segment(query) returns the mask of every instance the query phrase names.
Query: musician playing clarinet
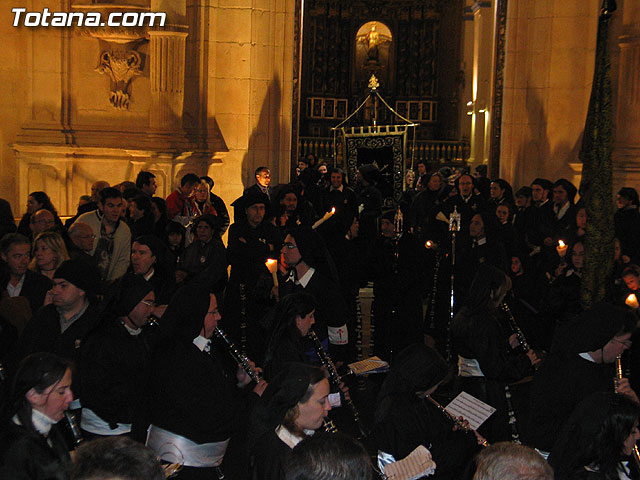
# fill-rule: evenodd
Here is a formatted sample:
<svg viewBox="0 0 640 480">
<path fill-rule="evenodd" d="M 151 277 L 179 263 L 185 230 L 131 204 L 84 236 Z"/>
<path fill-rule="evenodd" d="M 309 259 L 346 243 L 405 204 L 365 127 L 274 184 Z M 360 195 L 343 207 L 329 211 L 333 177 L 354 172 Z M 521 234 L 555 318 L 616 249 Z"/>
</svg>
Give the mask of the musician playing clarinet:
<svg viewBox="0 0 640 480">
<path fill-rule="evenodd" d="M 279 480 L 283 478 L 283 465 L 286 455 L 300 442 L 322 426 L 331 408 L 329 397 L 330 385 L 323 370 L 301 363 L 287 363 L 269 385 L 253 412 L 250 433 L 250 442 L 255 443 L 249 445 L 252 456 L 252 479 L 257 480 Z"/>
<path fill-rule="evenodd" d="M 162 318 L 169 326 L 153 355 L 153 367 L 146 390 L 146 408 L 148 428 L 146 442 L 164 462 L 184 464 L 177 477 L 181 480 L 213 479 L 221 478 L 223 467 L 227 472 L 247 465 L 242 450 L 229 448 L 231 437 L 241 442 L 243 422 L 251 408 L 266 386 L 266 382 L 252 383 L 246 372 L 232 362 L 232 357 L 211 339 L 220 319 L 217 296 L 208 292 L 208 286 L 204 283 L 179 290 Z"/>
<path fill-rule="evenodd" d="M 504 272 L 484 262 L 479 267 L 471 286 L 467 303 L 455 317 L 451 325 L 451 333 L 453 346 L 458 355 L 458 390 L 468 393 L 497 409 L 495 413 L 478 429 L 491 443 L 510 440 L 517 434 L 512 428 L 514 415 L 512 406 L 510 408 L 505 386 L 533 373 L 532 366 L 540 362 L 532 349 L 525 353 L 516 353 L 514 349 L 519 345 L 516 335 L 505 331 L 499 320 L 500 306 L 511 285 L 510 280 Z"/>
<path fill-rule="evenodd" d="M 466 468 L 480 448 L 483 438 L 472 431 L 467 431 L 459 427 L 425 397 L 434 394 L 447 375 L 448 367 L 443 358 L 433 349 L 423 344 L 413 344 L 396 355 L 391 371 L 386 378 L 378 395 L 374 426 L 372 436 L 377 449 L 392 455 L 397 460 L 402 460 L 421 444 L 428 448 L 436 465 L 435 474 L 428 479 L 442 480 L 447 479 L 456 480 L 462 478 Z"/>
<path fill-rule="evenodd" d="M 534 377 L 531 399 L 531 415 L 530 442 L 540 451 L 549 452 L 554 444 L 564 423 L 578 403 L 592 393 L 615 391 L 628 397 L 638 403 L 637 393 L 631 389 L 628 378 L 616 378 L 616 370 L 614 364 L 618 355 L 622 355 L 631 345 L 631 337 L 636 328 L 636 315 L 627 309 L 601 303 L 584 312 L 573 320 L 564 324 L 556 331 L 553 345 L 545 360 Z"/>
</svg>

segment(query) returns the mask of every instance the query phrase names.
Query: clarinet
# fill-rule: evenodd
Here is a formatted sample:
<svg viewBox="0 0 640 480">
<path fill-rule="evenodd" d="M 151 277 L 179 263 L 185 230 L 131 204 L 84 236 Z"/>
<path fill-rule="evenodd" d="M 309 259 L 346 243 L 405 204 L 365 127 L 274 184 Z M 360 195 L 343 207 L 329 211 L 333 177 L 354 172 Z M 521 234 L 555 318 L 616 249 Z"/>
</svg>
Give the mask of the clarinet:
<svg viewBox="0 0 640 480">
<path fill-rule="evenodd" d="M 432 404 L 452 422 L 460 429 L 466 433 L 475 432 L 475 431 L 461 421 L 452 414 L 446 410 L 446 408 L 434 399 L 429 395 L 424 395 L 424 399 L 428 401 Z M 489 444 L 485 438 L 481 443 L 478 443 L 484 447 L 487 447 Z"/>
<path fill-rule="evenodd" d="M 224 341 L 226 343 L 228 350 L 230 354 L 234 359 L 254 382 L 259 383 L 261 380 L 261 378 L 257 371 L 250 365 L 249 360 L 247 356 L 242 354 L 233 343 L 225 333 L 217 326 L 214 331 L 217 337 Z"/>
<path fill-rule="evenodd" d="M 333 421 L 327 418 L 326 417 L 323 421 L 323 426 L 326 432 L 329 433 L 337 433 L 338 431 L 337 427 L 336 426 Z"/>
<path fill-rule="evenodd" d="M 246 353 L 246 346 L 247 342 L 246 329 L 247 325 L 246 316 L 246 292 L 244 283 L 239 283 L 240 307 L 240 324 L 241 334 L 240 339 L 241 351 L 243 354 Z"/>
<path fill-rule="evenodd" d="M 512 395 L 509 385 L 507 383 L 504 389 L 511 432 L 512 442 L 516 444 L 522 444 L 519 436 L 519 432 L 517 428 L 517 420 L 515 414 L 515 410 L 511 399 Z M 523 333 L 517 324 L 513 315 L 509 307 L 506 302 L 501 303 L 501 308 L 506 314 L 510 329 L 516 334 L 517 340 L 525 353 L 531 349 Z"/>
<path fill-rule="evenodd" d="M 429 240 L 425 244 L 425 248 L 435 250 L 435 262 L 433 280 L 432 290 L 428 299 L 429 305 L 429 310 L 428 314 L 429 318 L 429 329 L 434 331 L 435 327 L 435 314 L 437 295 L 438 279 L 441 256 L 440 251 L 439 251 L 435 242 Z"/>
<path fill-rule="evenodd" d="M 616 374 L 614 378 L 614 390 L 617 394 L 618 383 L 623 377 L 623 373 L 621 355 L 616 356 Z M 630 456 L 632 461 L 637 469 L 640 470 L 640 450 L 635 443 L 632 452 Z"/>
<path fill-rule="evenodd" d="M 336 368 L 328 354 L 324 350 L 321 343 L 313 330 L 309 330 L 308 336 L 312 341 L 317 354 L 322 364 L 328 371 L 330 383 L 339 389 L 339 387 L 341 380 Z M 358 412 L 351 399 L 347 399 L 341 392 L 341 397 L 348 408 L 360 433 L 361 438 L 365 438 L 368 436 L 363 426 Z"/>
<path fill-rule="evenodd" d="M 503 302 L 501 305 L 501 309 L 506 313 L 510 329 L 515 333 L 518 341 L 520 345 L 525 353 L 531 349 L 523 333 L 519 327 L 507 303 Z"/>
<path fill-rule="evenodd" d="M 74 443 L 74 447 L 80 445 L 84 440 L 80 429 L 76 421 L 75 415 L 66 410 L 64 412 L 64 416 L 68 424 L 69 429 L 72 435 Z"/>
</svg>

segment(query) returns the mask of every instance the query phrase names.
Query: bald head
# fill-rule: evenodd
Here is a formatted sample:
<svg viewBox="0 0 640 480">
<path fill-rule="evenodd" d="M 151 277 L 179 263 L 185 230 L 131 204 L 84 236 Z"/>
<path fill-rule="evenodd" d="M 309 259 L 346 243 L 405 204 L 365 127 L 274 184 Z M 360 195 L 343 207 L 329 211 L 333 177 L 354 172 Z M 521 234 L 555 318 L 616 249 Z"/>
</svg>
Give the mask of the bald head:
<svg viewBox="0 0 640 480">
<path fill-rule="evenodd" d="M 100 201 L 99 193 L 105 188 L 110 187 L 110 184 L 105 181 L 101 180 L 93 183 L 91 187 L 91 200 L 96 203 Z"/>
<path fill-rule="evenodd" d="M 40 233 L 47 230 L 52 229 L 55 225 L 55 219 L 52 213 L 48 210 L 44 209 L 40 209 L 33 214 L 30 219 L 30 227 L 34 238 Z"/>
<path fill-rule="evenodd" d="M 75 246 L 84 251 L 89 253 L 93 248 L 93 241 L 95 236 L 90 226 L 83 222 L 77 221 L 70 226 L 68 233 L 70 238 Z"/>
</svg>

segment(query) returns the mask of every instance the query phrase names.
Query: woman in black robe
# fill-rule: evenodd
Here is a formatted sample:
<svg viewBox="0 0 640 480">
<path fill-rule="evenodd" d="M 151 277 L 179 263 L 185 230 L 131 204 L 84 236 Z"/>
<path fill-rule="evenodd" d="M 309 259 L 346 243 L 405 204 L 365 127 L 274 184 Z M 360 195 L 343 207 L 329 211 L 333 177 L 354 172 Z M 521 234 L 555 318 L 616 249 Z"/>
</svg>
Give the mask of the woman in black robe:
<svg viewBox="0 0 640 480">
<path fill-rule="evenodd" d="M 228 351 L 218 348 L 222 343 L 211 341 L 221 317 L 218 308 L 217 297 L 210 292 L 207 279 L 179 289 L 160 322 L 162 337 L 155 348 L 145 398 L 146 418 L 140 423 L 149 425 L 146 443 L 162 460 L 185 465 L 176 477 L 181 480 L 193 480 L 219 478 L 222 467 L 233 479 L 242 476 L 232 474 L 247 467 L 243 453 L 235 448 L 235 437 L 242 438 L 244 420 L 267 384 L 263 381 L 255 385 L 245 371 L 233 363 Z"/>
<path fill-rule="evenodd" d="M 10 404 L 6 406 L 0 436 L 0 479 L 63 480 L 70 478 L 68 473 L 70 459 L 64 438 L 57 424 L 64 417 L 64 413 L 73 399 L 71 388 L 71 367 L 67 361 L 53 354 L 47 353 L 35 353 L 25 358 L 21 363 L 14 380 Z"/>
<path fill-rule="evenodd" d="M 629 480 L 639 478 L 638 457 L 633 458 L 636 443 L 640 437 L 638 426 L 640 415 L 640 407 L 626 396 L 610 392 L 599 392 L 590 395 L 579 404 L 566 422 L 549 458 L 549 463 L 553 466 L 556 480 Z"/>
<path fill-rule="evenodd" d="M 392 369 L 381 388 L 378 398 L 372 435 L 377 449 L 392 455 L 397 460 L 403 459 L 421 444 L 429 449 L 436 464 L 436 470 L 433 479 L 457 479 L 461 478 L 473 456 L 479 449 L 478 443 L 481 439 L 472 432 L 458 429 L 451 420 L 432 403 L 429 399 L 447 375 L 448 366 L 436 351 L 423 344 L 414 344 L 402 351 L 395 359 Z"/>
<path fill-rule="evenodd" d="M 328 398 L 330 388 L 324 372 L 318 368 L 299 363 L 289 363 L 271 382 L 253 413 L 251 439 L 257 439 L 254 444 L 250 445 L 252 473 L 253 480 L 279 480 L 283 478 L 283 465 L 285 457 L 298 443 L 321 427 L 331 407 Z"/>
<path fill-rule="evenodd" d="M 309 332 L 310 328 L 315 322 L 314 316 L 315 310 L 315 300 L 313 296 L 306 293 L 295 293 L 284 296 L 278 303 L 275 310 L 275 326 L 267 348 L 264 367 L 265 377 L 268 381 L 282 370 L 283 366 L 289 362 L 312 363 L 312 359 L 306 354 L 303 341 Z"/>
<path fill-rule="evenodd" d="M 454 350 L 458 355 L 458 390 L 466 392 L 496 408 L 496 412 L 480 427 L 480 432 L 491 442 L 510 440 L 512 434 L 507 413 L 511 409 L 508 405 L 505 388 L 509 384 L 520 380 L 533 372 L 531 366 L 539 361 L 531 349 L 526 353 L 514 353 L 519 344 L 515 334 L 504 328 L 500 320 L 501 314 L 500 307 L 512 283 L 505 273 L 488 264 L 481 264 L 472 283 L 467 303 L 455 317 L 451 324 L 451 336 Z"/>
</svg>

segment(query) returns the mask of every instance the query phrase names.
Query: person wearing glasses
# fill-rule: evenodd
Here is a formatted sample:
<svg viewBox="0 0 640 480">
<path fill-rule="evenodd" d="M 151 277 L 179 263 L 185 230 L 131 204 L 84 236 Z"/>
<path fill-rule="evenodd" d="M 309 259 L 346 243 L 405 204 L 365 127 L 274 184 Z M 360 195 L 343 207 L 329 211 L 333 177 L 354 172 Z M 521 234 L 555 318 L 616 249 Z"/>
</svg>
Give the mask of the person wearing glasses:
<svg viewBox="0 0 640 480">
<path fill-rule="evenodd" d="M 564 422 L 579 402 L 592 393 L 613 391 L 616 372 L 615 366 L 616 358 L 630 348 L 632 335 L 636 329 L 636 315 L 628 309 L 601 303 L 584 312 L 573 320 L 562 325 L 556 330 L 554 342 L 548 355 L 535 374 L 531 395 L 531 404 L 529 442 L 542 452 L 549 452 L 557 439 Z M 627 377 L 615 380 L 615 391 L 639 403 L 637 394 L 632 390 Z"/>
<path fill-rule="evenodd" d="M 81 347 L 81 362 L 80 369 L 82 413 L 81 426 L 85 439 L 102 436 L 130 434 L 141 396 L 147 377 L 146 368 L 150 357 L 153 334 L 149 329 L 143 329 L 149 322 L 149 317 L 155 305 L 155 298 L 152 285 L 141 276 L 127 273 L 116 283 L 107 295 L 105 311 L 97 328 L 90 334 Z"/>
<path fill-rule="evenodd" d="M 303 292 L 310 294 L 315 298 L 316 304 L 315 318 L 316 324 L 314 330 L 320 340 L 324 343 L 326 348 L 328 338 L 329 352 L 334 360 L 343 360 L 348 353 L 346 349 L 349 339 L 348 330 L 345 321 L 347 317 L 347 310 L 346 303 L 337 285 L 337 271 L 322 239 L 317 232 L 310 227 L 300 226 L 289 230 L 285 238 L 281 251 L 281 256 L 288 271 L 288 277 L 280 282 L 278 298 L 283 298 L 286 294 Z M 308 345 L 305 349 L 312 350 L 312 345 Z"/>
<path fill-rule="evenodd" d="M 163 317 L 160 329 L 166 329 L 153 354 L 147 384 L 144 389 L 144 416 L 138 418 L 141 428 L 147 428 L 146 443 L 162 461 L 184 465 L 178 475 L 179 479 L 190 480 L 223 478 L 222 468 L 230 478 L 244 478 L 238 470 L 247 469 L 248 463 L 244 446 L 243 426 L 249 417 L 252 406 L 267 386 L 263 379 L 257 383 L 234 361 L 223 341 L 217 338 L 215 332 L 221 317 L 217 298 L 206 281 L 199 282 L 183 287 L 174 296 Z M 249 359 L 249 364 L 255 369 L 255 364 Z"/>
</svg>

